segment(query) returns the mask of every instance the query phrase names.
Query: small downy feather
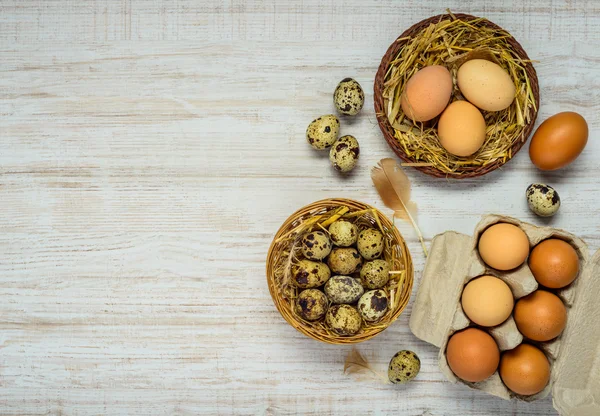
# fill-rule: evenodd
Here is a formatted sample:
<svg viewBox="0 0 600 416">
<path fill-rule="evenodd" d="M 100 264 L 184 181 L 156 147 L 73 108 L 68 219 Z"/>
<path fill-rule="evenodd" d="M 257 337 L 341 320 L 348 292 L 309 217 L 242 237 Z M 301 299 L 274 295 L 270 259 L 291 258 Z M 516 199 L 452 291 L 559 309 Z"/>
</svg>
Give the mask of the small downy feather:
<svg viewBox="0 0 600 416">
<path fill-rule="evenodd" d="M 415 203 L 410 200 L 411 194 L 411 184 L 409 179 L 398 164 L 391 157 L 380 160 L 379 165 L 372 168 L 371 177 L 373 182 L 383 202 L 386 206 L 394 211 L 394 217 L 408 221 L 412 224 L 418 236 L 425 254 L 427 257 L 427 252 L 421 232 L 416 222 L 417 207 Z"/>
<path fill-rule="evenodd" d="M 361 353 L 355 348 L 353 348 L 348 355 L 344 364 L 344 374 L 353 375 L 358 379 L 375 379 L 387 383 L 388 379 L 373 369 Z"/>
</svg>

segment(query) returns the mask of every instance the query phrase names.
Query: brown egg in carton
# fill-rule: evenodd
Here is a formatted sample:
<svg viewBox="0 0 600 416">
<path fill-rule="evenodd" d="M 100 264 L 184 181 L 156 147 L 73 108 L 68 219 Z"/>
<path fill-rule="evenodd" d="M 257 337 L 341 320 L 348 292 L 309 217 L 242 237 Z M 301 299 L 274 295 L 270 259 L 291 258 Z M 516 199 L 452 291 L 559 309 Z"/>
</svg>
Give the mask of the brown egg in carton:
<svg viewBox="0 0 600 416">
<path fill-rule="evenodd" d="M 587 246 L 583 240 L 565 231 L 549 227 L 537 227 L 514 218 L 498 215 L 485 215 L 477 225 L 473 237 L 450 230 L 434 237 L 421 280 L 410 320 L 410 328 L 415 336 L 440 348 L 439 366 L 448 379 L 508 400 L 512 399 L 533 401 L 552 394 L 554 406 L 562 414 L 600 416 L 600 250 L 590 260 Z M 485 275 L 497 276 L 509 285 L 516 301 L 536 290 L 538 283 L 529 268 L 527 259 L 519 268 L 506 272 L 498 271 L 487 266 L 480 257 L 477 247 L 480 236 L 487 228 L 497 223 L 509 223 L 520 227 L 527 235 L 531 250 L 539 243 L 552 237 L 566 241 L 575 248 L 580 260 L 579 276 L 566 289 L 550 290 L 560 297 L 567 309 L 567 324 L 561 335 L 548 342 L 534 342 L 525 339 L 518 329 L 512 315 L 501 325 L 491 328 L 484 328 L 495 340 L 501 352 L 513 349 L 525 340 L 543 350 L 551 364 L 551 380 L 544 390 L 532 396 L 520 396 L 509 390 L 502 381 L 498 371 L 482 382 L 472 383 L 464 381 L 455 376 L 448 365 L 445 353 L 447 343 L 452 334 L 473 325 L 461 308 L 461 297 L 464 286 L 472 279 Z"/>
</svg>

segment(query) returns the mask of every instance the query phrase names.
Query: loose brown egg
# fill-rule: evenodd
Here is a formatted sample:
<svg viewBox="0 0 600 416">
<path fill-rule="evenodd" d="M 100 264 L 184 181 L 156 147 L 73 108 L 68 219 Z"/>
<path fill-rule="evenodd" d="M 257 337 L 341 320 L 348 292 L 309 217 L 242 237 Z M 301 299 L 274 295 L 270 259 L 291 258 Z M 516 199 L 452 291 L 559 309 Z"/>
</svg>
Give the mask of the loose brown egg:
<svg viewBox="0 0 600 416">
<path fill-rule="evenodd" d="M 583 117 L 577 113 L 573 112 L 561 112 L 545 120 L 537 129 L 531 141 L 529 151 L 530 158 L 534 165 L 543 170 L 549 171 L 559 169 L 566 166 L 572 162 L 580 155 L 587 143 L 588 137 L 588 127 L 587 123 Z"/>
<path fill-rule="evenodd" d="M 514 319 L 519 331 L 524 336 L 535 341 L 548 341 L 555 338 L 561 334 L 566 324 L 567 316 L 566 309 L 562 301 L 555 295 L 549 292 L 542 290 L 538 290 L 522 298 L 517 301 L 514 311 Z"/>
<path fill-rule="evenodd" d="M 527 344 L 521 344 L 514 349 L 506 352 L 502 356 L 499 372 L 502 380 L 507 387 L 514 392 L 521 395 L 532 395 L 538 393 L 544 389 L 548 383 L 550 378 L 550 364 L 547 358 L 543 352 L 534 346 Z"/>
<path fill-rule="evenodd" d="M 461 157 L 465 157 L 471 155 L 479 150 L 485 140 L 486 128 L 486 124 L 483 116 L 477 108 L 467 101 L 455 101 L 448 106 L 441 116 L 438 123 L 438 135 L 441 145 L 451 154 Z"/>
<path fill-rule="evenodd" d="M 525 260 L 529 253 L 529 242 L 526 234 L 518 227 L 514 225 L 506 223 L 498 223 L 486 229 L 480 238 L 478 246 L 479 253 L 484 262 L 489 266 L 495 269 L 504 271 L 513 269 L 521 265 Z"/>
<path fill-rule="evenodd" d="M 498 367 L 500 357 L 499 353 L 499 349 L 494 339 L 488 334 L 480 329 L 472 328 L 468 328 L 452 335 L 448 342 L 446 353 L 447 361 L 450 368 L 456 376 L 466 381 L 473 382 L 483 381 L 492 375 Z"/>
<path fill-rule="evenodd" d="M 577 276 L 579 271 L 579 258 L 575 249 L 568 243 L 559 239 L 549 239 L 543 241 L 534 247 L 529 258 L 529 266 L 536 280 L 543 286 L 554 289 L 558 288 L 562 288 L 573 282 Z"/>
<path fill-rule="evenodd" d="M 510 315 L 512 311 L 514 303 L 513 295 L 508 285 L 499 278 L 491 276 L 483 276 L 470 281 L 465 287 L 462 294 L 461 303 L 463 310 L 469 319 L 479 325 L 489 327 L 498 325 L 505 321 Z"/>
<path fill-rule="evenodd" d="M 415 73 L 408 81 L 401 99 L 401 107 L 406 116 L 413 120 L 422 122 L 430 120 L 438 116 L 445 109 L 449 102 L 452 90 L 452 78 L 449 72 L 445 67 L 437 65 L 431 65 L 423 68 Z"/>
</svg>

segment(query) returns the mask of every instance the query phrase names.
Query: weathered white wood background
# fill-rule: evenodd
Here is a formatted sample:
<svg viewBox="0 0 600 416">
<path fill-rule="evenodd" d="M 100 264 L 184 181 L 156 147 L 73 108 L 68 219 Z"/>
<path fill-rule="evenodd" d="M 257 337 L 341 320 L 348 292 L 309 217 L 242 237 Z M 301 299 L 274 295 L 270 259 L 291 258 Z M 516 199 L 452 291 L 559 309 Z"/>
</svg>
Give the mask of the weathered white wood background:
<svg viewBox="0 0 600 416">
<path fill-rule="evenodd" d="M 114 1 L 53 0 L 49 1 L 1 0 L 0 13 L 0 414 L 277 414 L 546 415 L 554 413 L 550 399 L 531 404 L 504 401 L 446 382 L 438 370 L 436 349 L 414 338 L 407 327 L 411 308 L 383 334 L 359 347 L 382 370 L 397 349 L 413 349 L 423 358 L 419 378 L 405 387 L 359 382 L 342 375 L 342 364 L 349 347 L 323 345 L 301 335 L 285 323 L 272 304 L 264 276 L 264 259 L 273 234 L 289 214 L 305 204 L 326 197 L 349 197 L 382 207 L 369 179 L 369 168 L 381 158 L 392 156 L 375 123 L 372 98 L 373 79 L 380 59 L 390 43 L 409 25 L 447 9 L 486 16 L 512 32 L 538 63 L 542 102 L 540 119 L 562 110 L 577 110 L 588 119 L 592 136 L 583 156 L 568 170 L 543 176 L 532 167 L 525 149 L 502 170 L 479 179 L 460 182 L 431 179 L 409 169 L 426 240 L 449 228 L 470 233 L 482 213 L 499 212 L 542 224 L 527 211 L 524 195 L 527 184 L 541 179 L 555 186 L 564 201 L 560 214 L 549 222 L 584 237 L 594 251 L 600 244 L 598 137 L 600 122 L 600 3 L 591 0 L 351 1 L 132 0 Z M 305 127 L 313 118 L 333 111 L 331 95 L 337 82 L 348 75 L 360 80 L 367 94 L 365 109 L 355 120 L 343 120 L 342 132 L 354 134 L 361 143 L 360 167 L 343 179 L 304 140 Z M 410 227 L 400 224 L 414 257 L 417 284 L 425 259 Z"/>
</svg>

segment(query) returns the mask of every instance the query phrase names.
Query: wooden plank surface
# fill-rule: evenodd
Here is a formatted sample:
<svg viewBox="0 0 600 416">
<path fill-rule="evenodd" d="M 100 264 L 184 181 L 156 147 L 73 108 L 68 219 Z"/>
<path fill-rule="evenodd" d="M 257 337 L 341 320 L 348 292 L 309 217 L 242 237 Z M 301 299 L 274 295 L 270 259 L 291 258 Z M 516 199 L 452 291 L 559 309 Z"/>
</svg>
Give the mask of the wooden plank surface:
<svg viewBox="0 0 600 416">
<path fill-rule="evenodd" d="M 348 347 L 322 345 L 299 334 L 284 322 L 274 307 L 265 282 L 264 261 L 273 234 L 289 214 L 305 204 L 327 197 L 349 197 L 382 207 L 368 177 L 369 168 L 381 158 L 392 156 L 378 129 L 373 111 L 372 86 L 378 63 L 390 43 L 409 25 L 446 9 L 486 16 L 513 33 L 535 60 L 541 87 L 540 120 L 561 110 L 576 110 L 585 116 L 591 128 L 590 143 L 573 167 L 543 176 L 532 167 L 525 149 L 502 170 L 478 179 L 457 182 L 431 179 L 408 169 L 414 185 L 413 197 L 420 207 L 419 223 L 427 240 L 449 228 L 470 234 L 482 214 L 496 211 L 542 225 L 526 208 L 524 190 L 529 183 L 543 180 L 555 186 L 564 200 L 560 214 L 546 223 L 577 233 L 595 250 L 600 246 L 598 131 L 600 127 L 600 3 L 592 1 L 416 1 L 220 1 L 149 0 L 97 1 L 61 0 L 43 1 L 1 0 L 0 9 L 0 299 L 0 414 L 261 414 L 554 415 L 550 398 L 534 403 L 508 402 L 447 382 L 437 368 L 437 349 L 414 338 L 407 327 L 411 306 L 386 332 L 359 347 L 382 370 L 397 349 L 412 349 L 422 357 L 422 371 L 414 382 L 402 387 L 355 381 L 341 373 Z M 331 95 L 338 81 L 348 75 L 357 78 L 366 90 L 366 109 L 354 120 L 343 120 L 342 132 L 355 135 L 361 143 L 361 161 L 355 172 L 344 179 L 333 172 L 325 156 L 312 152 L 303 135 L 311 119 L 333 111 Z M 410 226 L 398 224 L 411 248 L 418 282 L 425 260 Z"/>
</svg>

